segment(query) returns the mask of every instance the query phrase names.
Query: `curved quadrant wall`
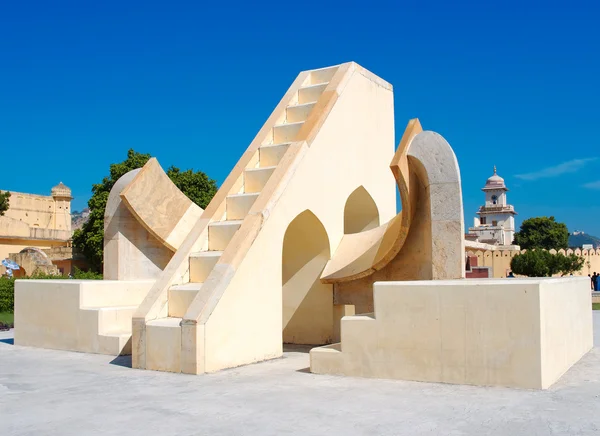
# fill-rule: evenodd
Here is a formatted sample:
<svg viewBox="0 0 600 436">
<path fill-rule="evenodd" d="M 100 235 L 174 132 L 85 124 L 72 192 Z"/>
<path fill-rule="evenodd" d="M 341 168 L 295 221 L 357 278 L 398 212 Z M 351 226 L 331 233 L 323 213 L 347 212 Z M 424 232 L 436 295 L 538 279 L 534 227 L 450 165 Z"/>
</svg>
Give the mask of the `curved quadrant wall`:
<svg viewBox="0 0 600 436">
<path fill-rule="evenodd" d="M 157 278 L 171 258 L 173 253 L 143 226 L 122 200 L 121 194 L 133 181 L 142 169 L 137 169 L 127 173 L 116 182 L 110 192 L 105 211 L 104 222 L 104 263 L 103 268 L 105 280 L 144 280 Z"/>
</svg>

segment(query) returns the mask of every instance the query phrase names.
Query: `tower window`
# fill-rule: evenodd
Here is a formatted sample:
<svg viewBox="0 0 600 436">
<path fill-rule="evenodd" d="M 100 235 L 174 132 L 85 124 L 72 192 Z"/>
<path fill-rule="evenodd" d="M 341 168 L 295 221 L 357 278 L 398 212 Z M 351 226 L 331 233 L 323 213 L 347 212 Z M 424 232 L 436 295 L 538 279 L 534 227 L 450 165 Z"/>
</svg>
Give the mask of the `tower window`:
<svg viewBox="0 0 600 436">
<path fill-rule="evenodd" d="M 495 221 L 492 221 L 492 225 L 495 226 L 497 226 L 498 222 L 497 224 L 497 221 L 493 220 Z"/>
<path fill-rule="evenodd" d="M 486 217 L 482 217 L 480 221 L 480 224 L 485 225 L 486 223 Z"/>
<path fill-rule="evenodd" d="M 493 204 L 496 205 L 497 203 L 498 197 L 496 195 L 492 195 L 491 199 Z"/>
</svg>

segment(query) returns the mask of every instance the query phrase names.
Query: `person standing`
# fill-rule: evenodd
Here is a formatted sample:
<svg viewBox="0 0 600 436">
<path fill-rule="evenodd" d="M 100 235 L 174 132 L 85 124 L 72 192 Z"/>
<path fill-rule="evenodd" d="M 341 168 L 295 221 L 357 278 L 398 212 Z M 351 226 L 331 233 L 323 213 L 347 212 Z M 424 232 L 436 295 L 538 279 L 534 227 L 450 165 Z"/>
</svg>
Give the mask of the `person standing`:
<svg viewBox="0 0 600 436">
<path fill-rule="evenodd" d="M 589 273 L 588 276 L 590 279 L 591 286 L 591 290 L 594 291 L 594 279 Z"/>
<path fill-rule="evenodd" d="M 594 272 L 591 278 L 592 280 L 592 287 L 593 291 L 597 291 L 597 278 L 598 276 L 596 272 Z"/>
</svg>

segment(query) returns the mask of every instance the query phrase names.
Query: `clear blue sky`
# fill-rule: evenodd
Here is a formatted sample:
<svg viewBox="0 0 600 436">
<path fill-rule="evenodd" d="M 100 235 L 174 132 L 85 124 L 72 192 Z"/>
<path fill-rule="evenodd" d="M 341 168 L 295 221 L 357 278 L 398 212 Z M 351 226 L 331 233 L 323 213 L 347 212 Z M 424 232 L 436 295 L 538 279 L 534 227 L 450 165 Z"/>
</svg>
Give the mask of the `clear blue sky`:
<svg viewBox="0 0 600 436">
<path fill-rule="evenodd" d="M 58 1 L 6 1 L 0 7 L 0 143 L 3 159 L 0 174 L 0 189 L 45 194 L 61 180 L 73 189 L 75 210 L 85 207 L 92 186 L 107 174 L 109 164 L 123 160 L 129 147 L 156 156 L 165 168 L 171 165 L 204 170 L 221 184 L 299 71 L 354 61 L 394 84 L 397 142 L 409 118 L 419 117 L 424 127 L 441 133 L 455 149 L 460 165 L 467 227 L 484 196 L 480 190 L 495 164 L 510 188 L 509 201 L 517 207 L 519 221 L 530 216 L 554 215 L 570 227 L 600 236 L 600 39 L 598 2 L 426 2 L 217 2 L 137 1 L 67 2 Z"/>
</svg>

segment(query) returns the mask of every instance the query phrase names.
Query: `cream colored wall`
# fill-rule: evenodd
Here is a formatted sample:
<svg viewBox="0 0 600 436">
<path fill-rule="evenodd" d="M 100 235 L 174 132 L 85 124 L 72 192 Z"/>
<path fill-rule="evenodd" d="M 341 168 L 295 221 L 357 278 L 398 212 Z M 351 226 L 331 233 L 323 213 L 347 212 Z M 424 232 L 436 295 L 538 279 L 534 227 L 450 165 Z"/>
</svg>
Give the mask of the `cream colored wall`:
<svg viewBox="0 0 600 436">
<path fill-rule="evenodd" d="M 65 198 L 55 197 L 54 212 L 54 220 L 53 229 L 58 230 L 70 232 L 72 228 L 70 198 Z"/>
<path fill-rule="evenodd" d="M 557 380 L 584 354 L 591 349 L 593 342 L 593 323 L 589 281 L 586 277 L 568 281 L 560 280 L 550 280 L 544 283 L 540 290 L 540 309 L 542 372 L 542 388 L 548 388 Z"/>
<path fill-rule="evenodd" d="M 4 216 L 10 218 L 23 222 L 32 227 L 38 227 L 44 229 L 49 229 L 67 231 L 71 231 L 71 218 L 70 201 L 63 198 L 54 198 L 51 196 L 45 196 L 15 192 L 11 192 L 11 196 L 9 200 L 9 207 Z M 11 235 L 11 233 L 2 233 L 6 235 Z"/>
<path fill-rule="evenodd" d="M 493 385 L 540 389 L 548 388 L 565 371 L 592 348 L 592 325 L 588 281 L 582 278 L 563 278 L 559 279 L 531 279 L 497 280 L 482 279 L 406 282 L 378 282 L 374 284 L 375 314 L 342 318 L 341 344 L 311 349 L 311 371 L 315 373 L 479 385 Z"/>
<path fill-rule="evenodd" d="M 510 263 L 513 257 L 523 252 L 518 250 L 497 250 L 493 251 L 485 250 L 477 250 L 469 248 L 466 250 L 468 254 L 476 255 L 478 260 L 478 266 L 492 267 L 493 278 L 502 278 L 506 277 L 508 272 L 511 271 Z M 575 250 L 570 249 L 566 250 L 559 250 L 558 252 L 564 254 L 577 254 L 585 259 L 583 269 L 573 274 L 576 276 L 585 276 L 593 274 L 595 272 L 600 272 L 600 249 L 596 250 L 583 250 L 577 249 Z M 550 252 L 556 253 L 555 249 Z"/>
<path fill-rule="evenodd" d="M 357 69 L 351 77 L 310 147 L 304 145 L 303 155 L 296 156 L 295 167 L 290 180 L 274 206 L 251 247 L 237 270 L 222 274 L 234 274 L 223 294 L 212 296 L 208 304 L 199 311 L 193 302 L 184 319 L 184 328 L 187 319 L 198 319 L 203 331 L 204 353 L 198 356 L 197 368 L 213 371 L 279 356 L 282 351 L 282 249 L 285 232 L 292 220 L 306 210 L 310 210 L 319 220 L 327 232 L 331 252 L 335 250 L 344 233 L 344 207 L 349 196 L 362 185 L 371 196 L 379 209 L 380 220 L 384 223 L 396 215 L 394 176 L 387 169 L 394 153 L 393 93 L 390 87 L 382 85 Z M 310 324 L 314 319 L 308 310 L 301 323 Z M 191 341 L 199 341 L 198 337 L 190 334 Z M 334 310 L 332 301 L 329 310 Z M 372 171 L 381 167 L 383 171 Z"/>
<path fill-rule="evenodd" d="M 129 319 L 118 319 L 114 317 L 98 320 L 98 311 L 86 310 L 86 308 L 136 306 L 141 302 L 153 283 L 152 281 L 128 281 L 90 280 L 17 280 L 15 284 L 15 344 L 26 346 L 96 353 L 105 351 L 100 329 L 109 332 L 116 330 L 118 325 L 128 324 L 130 330 L 133 309 L 124 313 Z"/>
</svg>

